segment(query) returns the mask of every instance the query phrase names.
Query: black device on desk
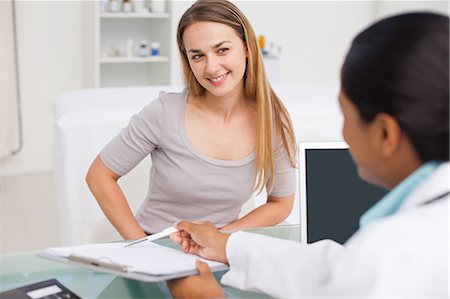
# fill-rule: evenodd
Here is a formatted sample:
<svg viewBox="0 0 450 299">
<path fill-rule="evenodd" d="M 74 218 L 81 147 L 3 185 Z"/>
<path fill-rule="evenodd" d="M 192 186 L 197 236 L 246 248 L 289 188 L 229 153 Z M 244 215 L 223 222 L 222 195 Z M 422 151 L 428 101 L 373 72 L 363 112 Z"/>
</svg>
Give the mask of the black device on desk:
<svg viewBox="0 0 450 299">
<path fill-rule="evenodd" d="M 300 218 L 302 222 L 301 227 L 301 239 L 303 243 L 311 243 L 325 239 L 331 239 L 343 245 L 359 228 L 359 220 L 362 214 L 375 204 L 386 194 L 387 190 L 373 185 L 365 181 L 359 176 L 357 167 L 351 156 L 348 145 L 344 142 L 299 142 L 300 201 L 301 209 Z"/>
<path fill-rule="evenodd" d="M 57 299 L 81 299 L 81 298 L 68 289 L 55 279 L 51 279 L 22 287 L 1 293 L 0 294 L 0 298 L 5 299 Z"/>
</svg>

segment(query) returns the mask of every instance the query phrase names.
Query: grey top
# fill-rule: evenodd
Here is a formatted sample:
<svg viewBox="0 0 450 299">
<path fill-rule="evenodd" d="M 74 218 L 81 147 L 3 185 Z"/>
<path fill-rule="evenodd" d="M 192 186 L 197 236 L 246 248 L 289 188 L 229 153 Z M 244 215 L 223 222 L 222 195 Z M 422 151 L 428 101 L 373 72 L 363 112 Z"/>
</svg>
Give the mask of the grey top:
<svg viewBox="0 0 450 299">
<path fill-rule="evenodd" d="M 148 155 L 151 155 L 152 163 L 148 193 L 136 216 L 138 222 L 147 233 L 155 233 L 180 220 L 208 220 L 214 223 L 225 225 L 237 219 L 242 205 L 252 196 L 255 179 L 255 152 L 240 160 L 221 160 L 210 157 L 197 150 L 188 140 L 184 123 L 188 92 L 186 88 L 182 93 L 160 93 L 158 98 L 144 107 L 142 111 L 132 117 L 128 126 L 102 149 L 100 156 L 105 165 L 112 171 L 121 176 L 126 174 Z M 295 169 L 290 164 L 283 146 L 275 154 L 276 179 L 271 195 L 277 197 L 289 196 L 295 192 L 296 184 Z"/>
</svg>

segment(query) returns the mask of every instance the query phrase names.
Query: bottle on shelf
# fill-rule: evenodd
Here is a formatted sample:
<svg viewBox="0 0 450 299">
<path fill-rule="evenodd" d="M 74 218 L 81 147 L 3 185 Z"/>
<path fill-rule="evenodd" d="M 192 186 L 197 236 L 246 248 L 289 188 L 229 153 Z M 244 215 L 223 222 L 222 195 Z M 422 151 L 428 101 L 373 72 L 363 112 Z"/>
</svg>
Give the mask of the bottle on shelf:
<svg viewBox="0 0 450 299">
<path fill-rule="evenodd" d="M 133 56 L 133 40 L 134 39 L 130 38 L 127 40 L 126 49 L 126 54 L 127 58 L 132 58 Z"/>
<path fill-rule="evenodd" d="M 122 3 L 122 12 L 123 12 L 127 13 L 132 12 L 134 11 L 133 7 L 133 3 L 129 0 L 123 0 Z"/>
<path fill-rule="evenodd" d="M 267 55 L 268 53 L 268 52 L 265 48 L 265 39 L 264 35 L 260 35 L 258 39 L 258 42 L 263 55 Z"/>
<path fill-rule="evenodd" d="M 109 0 L 109 11 L 112 12 L 119 12 L 120 10 L 120 1 L 118 0 Z"/>
<path fill-rule="evenodd" d="M 144 39 L 142 39 L 140 45 L 139 52 L 139 56 L 142 57 L 146 57 L 148 56 L 148 52 L 147 41 Z"/>
<path fill-rule="evenodd" d="M 151 45 L 151 56 L 159 56 L 160 52 L 160 43 L 158 42 L 152 42 Z"/>
<path fill-rule="evenodd" d="M 100 0 L 99 3 L 99 11 L 102 12 L 108 12 L 109 10 L 109 0 Z"/>
<path fill-rule="evenodd" d="M 107 52 L 106 51 L 106 56 L 104 57 L 118 57 L 120 56 L 120 52 L 119 49 L 117 49 L 114 45 L 110 45 Z"/>
<path fill-rule="evenodd" d="M 134 0 L 134 9 L 136 13 L 143 13 L 148 12 L 148 7 L 146 5 L 146 1 L 144 0 Z"/>
</svg>

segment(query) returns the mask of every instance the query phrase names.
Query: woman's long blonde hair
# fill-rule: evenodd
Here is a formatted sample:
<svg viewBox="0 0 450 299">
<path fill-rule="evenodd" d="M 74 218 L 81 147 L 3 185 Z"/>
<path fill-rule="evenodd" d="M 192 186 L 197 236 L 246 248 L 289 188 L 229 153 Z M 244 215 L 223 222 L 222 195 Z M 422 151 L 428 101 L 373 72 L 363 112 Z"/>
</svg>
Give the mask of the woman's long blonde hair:
<svg viewBox="0 0 450 299">
<path fill-rule="evenodd" d="M 224 24 L 232 27 L 246 46 L 248 51 L 247 65 L 244 77 L 244 94 L 245 98 L 256 101 L 258 109 L 258 131 L 256 151 L 256 173 L 258 178 L 255 183 L 255 190 L 261 192 L 266 184 L 268 193 L 272 189 L 275 181 L 274 160 L 275 151 L 274 147 L 281 149 L 279 140 L 281 140 L 292 166 L 296 167 L 295 155 L 296 151 L 296 143 L 292 123 L 287 110 L 273 90 L 267 80 L 263 63 L 263 58 L 252 27 L 243 13 L 233 4 L 225 0 L 197 0 L 183 15 L 178 26 L 177 41 L 182 63 L 185 84 L 193 96 L 203 95 L 206 91 L 197 81 L 190 67 L 183 41 L 183 35 L 186 28 L 195 23 L 203 21 L 210 21 Z M 274 141 L 273 128 L 278 134 L 279 139 Z"/>
</svg>

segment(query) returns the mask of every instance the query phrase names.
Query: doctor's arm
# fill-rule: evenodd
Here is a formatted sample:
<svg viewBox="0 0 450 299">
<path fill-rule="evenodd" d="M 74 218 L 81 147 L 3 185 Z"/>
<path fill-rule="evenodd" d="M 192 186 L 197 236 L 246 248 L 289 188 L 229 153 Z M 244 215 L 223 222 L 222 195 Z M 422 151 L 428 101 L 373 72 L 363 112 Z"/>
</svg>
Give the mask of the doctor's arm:
<svg viewBox="0 0 450 299">
<path fill-rule="evenodd" d="M 243 217 L 234 222 L 233 222 L 220 229 L 224 230 L 236 230 L 242 228 L 247 228 L 267 226 L 272 226 L 278 224 L 284 220 L 291 212 L 294 200 L 294 194 L 284 197 L 278 197 L 268 196 L 267 202 L 259 207 L 253 210 Z"/>
<path fill-rule="evenodd" d="M 181 245 L 183 251 L 209 259 L 230 264 L 230 269 L 222 278 L 221 283 L 243 290 L 256 290 L 276 298 L 289 298 L 306 297 L 317 289 L 326 279 L 330 273 L 333 259 L 342 252 L 343 248 L 340 244 L 330 240 L 325 240 L 311 244 L 302 244 L 297 242 L 268 237 L 256 234 L 239 232 L 230 235 L 222 233 L 210 223 L 199 224 L 183 221 L 175 225 L 181 231 L 171 235 L 171 239 Z"/>
<path fill-rule="evenodd" d="M 86 177 L 86 181 L 91 191 L 104 213 L 112 224 L 124 239 L 137 239 L 146 236 L 145 233 L 138 223 L 133 214 L 122 190 L 117 182 L 121 177 L 110 170 L 103 162 L 98 155 L 90 167 Z"/>
</svg>

